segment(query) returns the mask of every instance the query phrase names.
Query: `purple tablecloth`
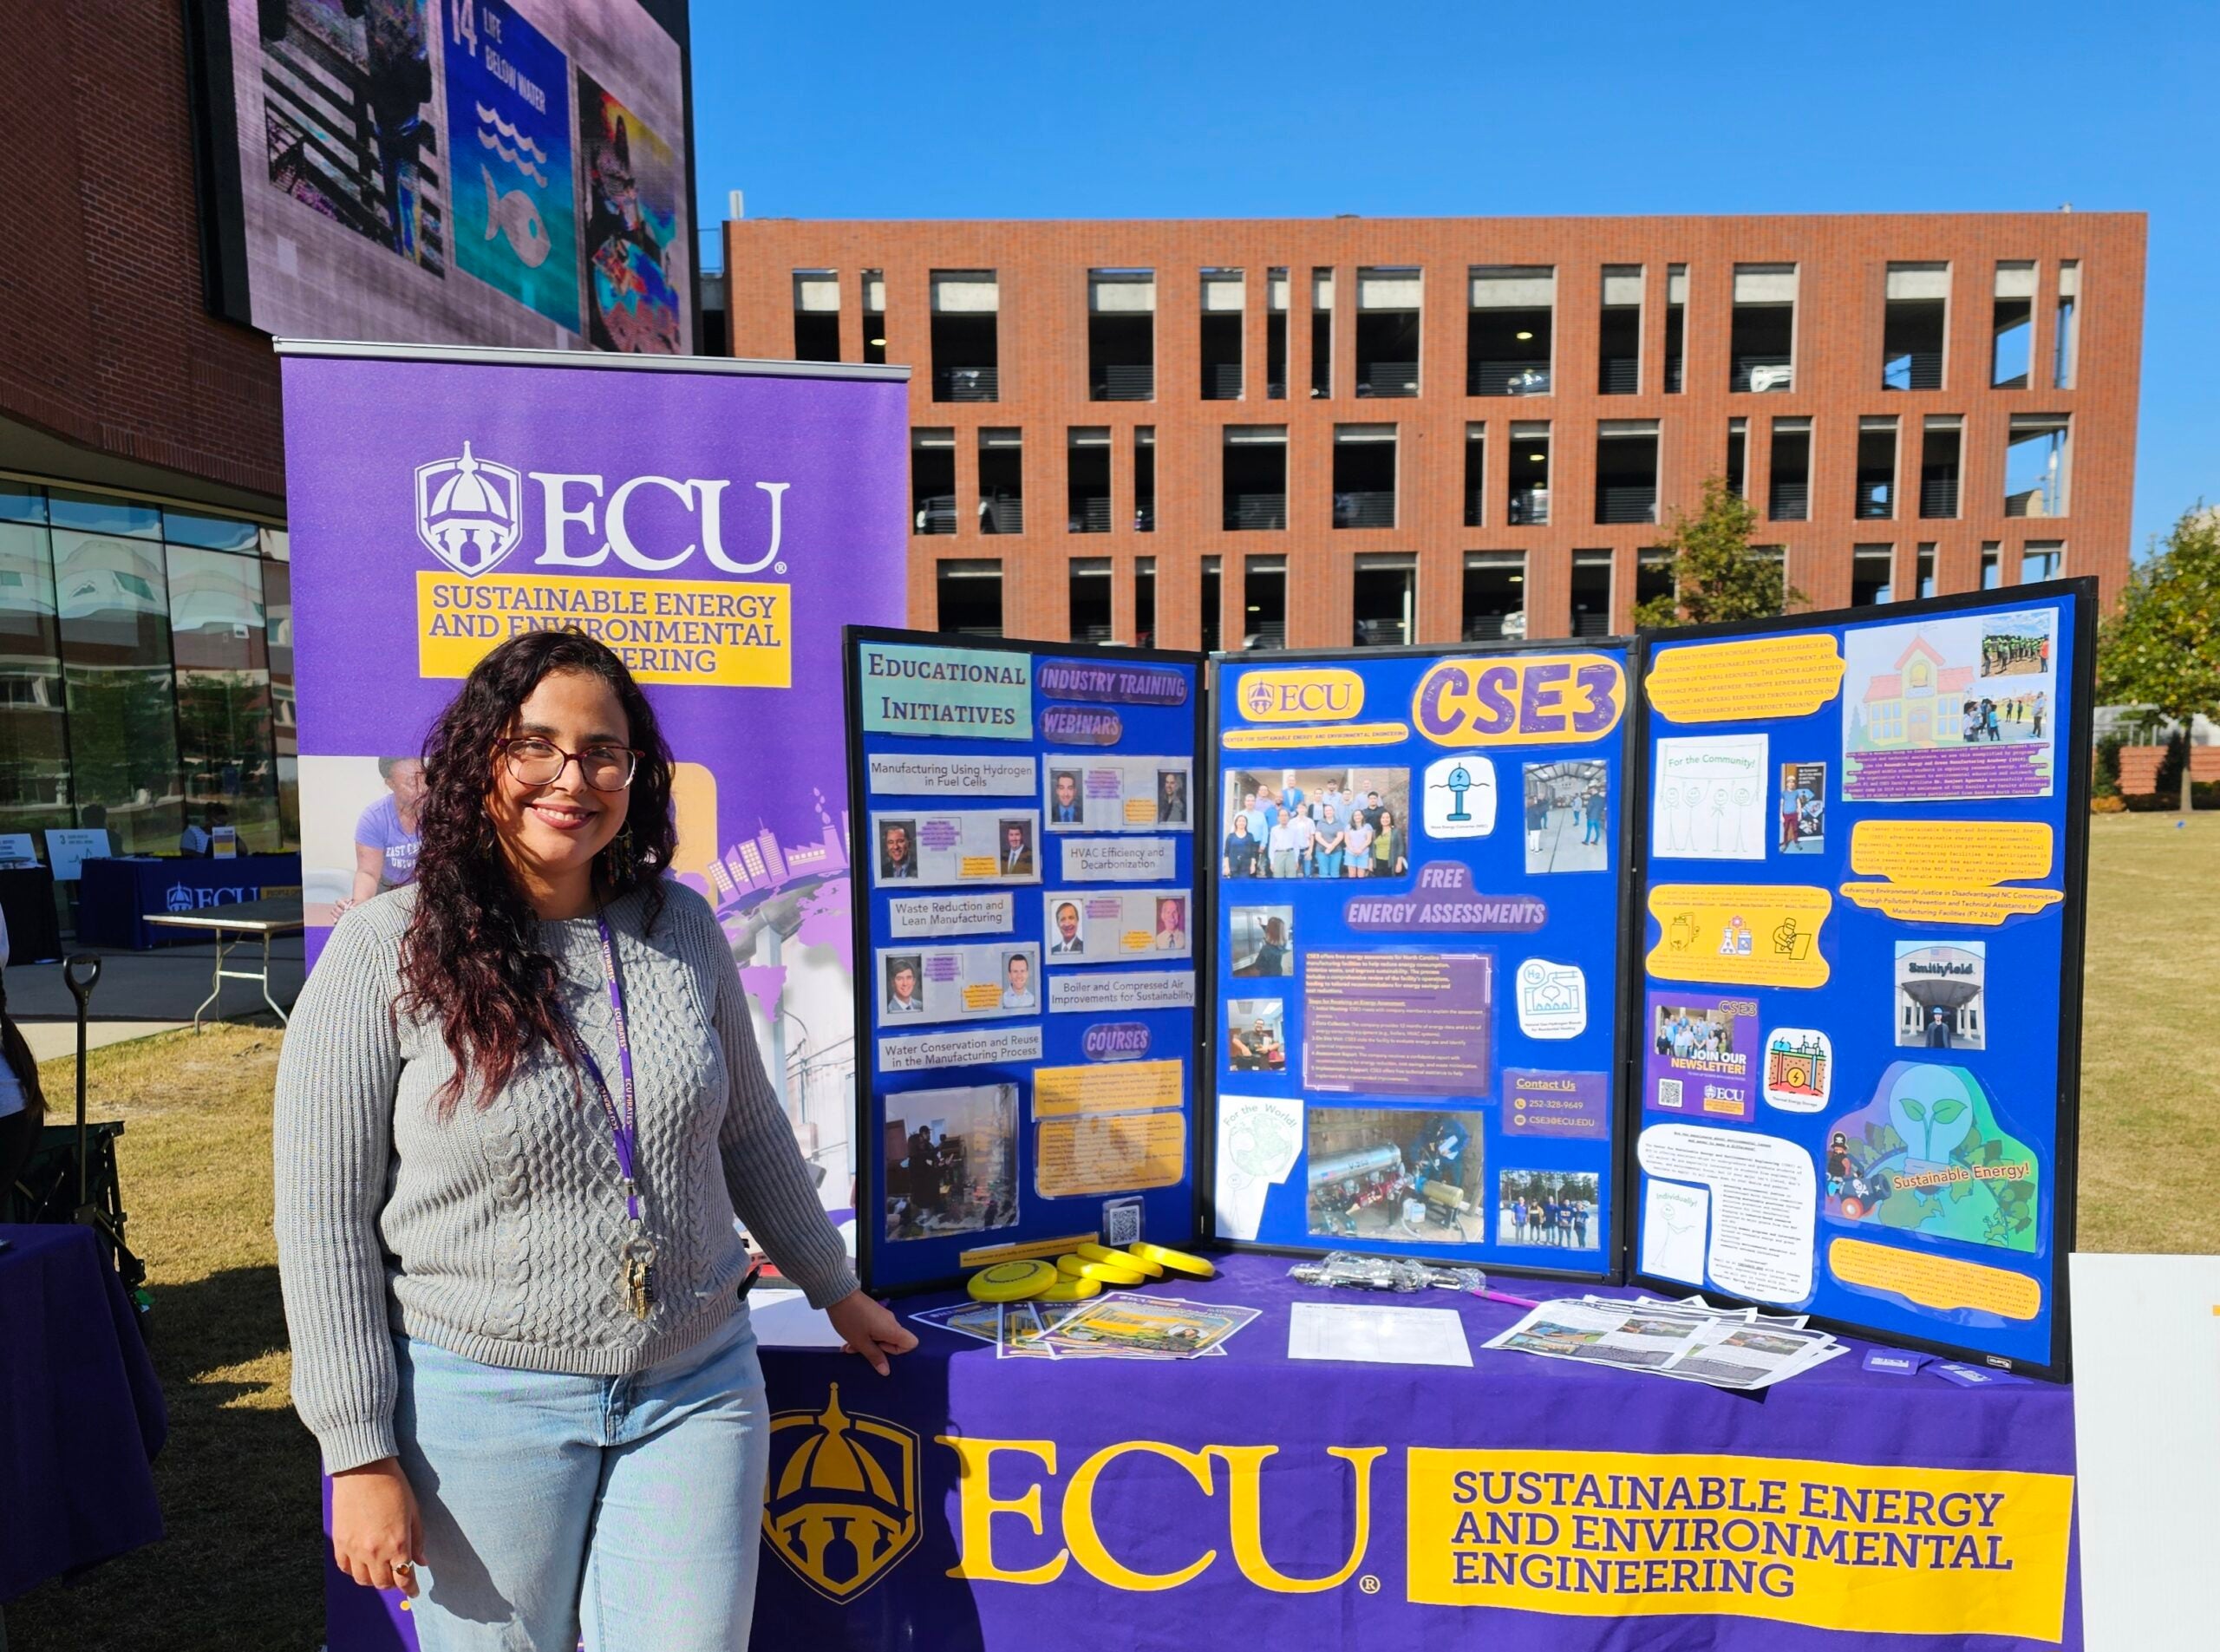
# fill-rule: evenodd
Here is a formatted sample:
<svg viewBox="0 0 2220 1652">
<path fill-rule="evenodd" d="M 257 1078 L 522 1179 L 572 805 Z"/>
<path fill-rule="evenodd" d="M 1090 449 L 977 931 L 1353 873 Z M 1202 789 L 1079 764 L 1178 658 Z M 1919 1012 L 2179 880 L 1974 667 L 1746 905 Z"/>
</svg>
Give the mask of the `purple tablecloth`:
<svg viewBox="0 0 2220 1652">
<path fill-rule="evenodd" d="M 163 1398 L 127 1293 L 89 1228 L 68 1225 L 0 1225 L 0 1238 L 12 1242 L 0 1252 L 0 1603 L 13 1599 L 47 1578 L 75 1571 L 161 1538 L 163 1531 L 149 1464 L 166 1437 Z"/>
<path fill-rule="evenodd" d="M 2069 1513 L 2073 1445 L 2070 1388 L 2009 1379 L 1977 1389 L 1862 1369 L 1864 1347 L 1759 1396 L 1480 1348 L 1524 1310 L 1444 1292 L 1383 1299 L 1294 1285 L 1283 1258 L 1228 1257 L 1216 1282 L 1152 1286 L 1157 1293 L 1263 1309 L 1219 1356 L 1172 1362 L 1001 1361 L 993 1348 L 930 1327 L 890 1380 L 832 1350 L 766 1349 L 774 1445 L 754 1641 L 775 1649 L 1149 1652 L 1221 1644 L 1544 1652 L 1990 1652 L 2082 1643 Z M 1538 1549 L 1532 1513 L 1556 1505 L 1569 1533 L 1583 1476 L 1609 1500 L 1613 1474 L 1665 1476 L 1695 1500 L 1661 1510 L 1683 1563 L 1611 1562 L 1600 1514 L 1583 1530 L 1597 1557 L 1586 1570 L 1528 1558 L 1521 1606 L 1421 1603 L 1420 1575 L 1455 1576 L 1458 1548 L 1476 1578 L 1494 1557 Z M 1287 1360 L 1291 1303 L 1355 1300 L 1457 1310 L 1474 1355 L 1472 1369 Z M 403 1616 L 338 1578 L 331 1652 L 411 1645 Z M 1459 1504 L 1459 1487 L 1502 1486 L 1509 1468 L 1541 1501 Z M 1822 1552 L 1785 1559 L 1736 1545 L 1798 1530 Z M 1779 1518 L 1742 1514 L 1778 1472 Z M 1505 1279 L 1519 1296 L 1580 1294 Z M 1866 1518 L 1845 1523 L 1839 1496 L 1855 1500 Z M 956 1298 L 904 1300 L 903 1314 Z"/>
</svg>

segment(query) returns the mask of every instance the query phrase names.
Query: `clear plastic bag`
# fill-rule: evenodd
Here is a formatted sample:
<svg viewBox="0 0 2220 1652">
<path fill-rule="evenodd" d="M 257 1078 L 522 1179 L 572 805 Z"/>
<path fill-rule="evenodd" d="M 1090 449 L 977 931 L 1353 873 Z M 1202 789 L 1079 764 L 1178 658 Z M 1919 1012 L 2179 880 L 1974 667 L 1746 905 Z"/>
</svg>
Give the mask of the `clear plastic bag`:
<svg viewBox="0 0 2220 1652">
<path fill-rule="evenodd" d="M 1488 1290 L 1484 1270 L 1470 1266 L 1444 1266 L 1409 1258 L 1361 1256 L 1355 1253 L 1335 1252 L 1290 1267 L 1290 1277 L 1304 1284 L 1407 1293 L 1438 1287 L 1479 1296 Z"/>
</svg>

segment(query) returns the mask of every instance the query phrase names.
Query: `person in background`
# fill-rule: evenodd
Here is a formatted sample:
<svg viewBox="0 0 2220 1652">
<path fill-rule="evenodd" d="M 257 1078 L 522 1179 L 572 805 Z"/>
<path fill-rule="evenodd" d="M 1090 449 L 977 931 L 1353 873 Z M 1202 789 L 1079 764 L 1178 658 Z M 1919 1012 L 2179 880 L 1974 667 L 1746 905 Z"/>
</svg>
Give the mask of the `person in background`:
<svg viewBox="0 0 2220 1652">
<path fill-rule="evenodd" d="M 666 875 L 677 846 L 670 793 L 675 762 L 647 697 L 611 650 L 579 632 L 542 630 L 503 643 L 477 663 L 430 735 L 421 852 L 410 885 L 362 904 L 336 926 L 292 1015 L 275 1086 L 274 1224 L 297 1413 L 316 1437 L 330 1483 L 331 1558 L 357 1584 L 406 1593 L 421 1652 L 595 1648 L 744 1652 L 752 1621 L 772 1419 L 744 1297 L 750 1262 L 735 1218 L 876 1370 L 917 1339 L 859 1287 L 764 1066 L 729 943 L 705 898 Z"/>
<path fill-rule="evenodd" d="M 180 837 L 179 852 L 180 855 L 191 858 L 206 858 L 212 852 L 212 839 L 206 826 L 188 815 Z"/>
<path fill-rule="evenodd" d="M 1275 878 L 1292 878 L 1297 875 L 1297 839 L 1289 811 L 1283 806 L 1279 808 L 1267 842 L 1270 859 L 1270 875 Z"/>
<path fill-rule="evenodd" d="M 1315 876 L 1314 852 L 1317 833 L 1311 804 L 1296 806 L 1289 821 L 1294 835 L 1296 855 L 1296 877 Z"/>
<path fill-rule="evenodd" d="M 1375 834 L 1364 810 L 1353 809 L 1343 834 L 1344 872 L 1349 878 L 1366 878 L 1371 874 L 1371 846 Z"/>
<path fill-rule="evenodd" d="M 1314 845 L 1316 874 L 1322 878 L 1338 878 L 1342 875 L 1346 830 L 1338 818 L 1335 804 L 1328 802 L 1321 805 L 1321 816 Z"/>
<path fill-rule="evenodd" d="M 1373 877 L 1401 876 L 1407 866 L 1402 832 L 1397 826 L 1392 810 L 1382 808 L 1374 835 L 1372 844 Z"/>
<path fill-rule="evenodd" d="M 1237 813 L 1233 816 L 1232 827 L 1223 845 L 1222 873 L 1228 878 L 1252 878 L 1258 875 L 1258 859 L 1261 846 L 1250 833 L 1249 818 L 1246 813 Z"/>
<path fill-rule="evenodd" d="M 1259 787 L 1246 812 L 1249 818 L 1251 835 L 1256 839 L 1262 849 L 1268 848 L 1270 835 L 1276 819 L 1276 811 L 1269 788 Z"/>
<path fill-rule="evenodd" d="M 424 764 L 420 758 L 378 758 L 376 767 L 388 793 L 366 807 L 358 819 L 355 834 L 356 865 L 350 895 L 333 906 L 333 920 L 384 891 L 406 885 L 415 878 L 423 807 L 428 791 Z"/>
</svg>

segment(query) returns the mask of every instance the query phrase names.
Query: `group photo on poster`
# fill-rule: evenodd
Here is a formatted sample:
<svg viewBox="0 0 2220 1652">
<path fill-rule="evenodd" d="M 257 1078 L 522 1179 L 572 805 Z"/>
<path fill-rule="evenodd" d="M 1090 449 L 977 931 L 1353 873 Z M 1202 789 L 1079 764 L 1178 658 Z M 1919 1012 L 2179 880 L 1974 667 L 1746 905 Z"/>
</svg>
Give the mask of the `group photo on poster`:
<svg viewBox="0 0 2220 1652">
<path fill-rule="evenodd" d="M 1333 878 L 1397 875 L 1408 865 L 1411 776 L 1408 767 L 1265 767 L 1229 766 L 1220 782 L 1225 835 L 1220 847 L 1220 873 L 1226 878 Z"/>
</svg>

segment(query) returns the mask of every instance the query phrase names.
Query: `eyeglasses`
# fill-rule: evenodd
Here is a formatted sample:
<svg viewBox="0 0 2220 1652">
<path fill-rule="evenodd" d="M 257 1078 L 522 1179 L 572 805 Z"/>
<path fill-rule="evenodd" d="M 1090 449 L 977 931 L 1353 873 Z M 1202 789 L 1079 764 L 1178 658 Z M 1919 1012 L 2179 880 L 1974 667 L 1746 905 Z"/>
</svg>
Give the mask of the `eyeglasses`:
<svg viewBox="0 0 2220 1652">
<path fill-rule="evenodd" d="M 590 788 L 608 793 L 625 790 L 633 780 L 640 754 L 633 748 L 613 745 L 592 745 L 578 753 L 568 753 L 544 738 L 525 737 L 502 741 L 500 748 L 509 774 L 520 785 L 537 787 L 555 784 L 571 761 L 577 761 L 583 780 Z"/>
</svg>

